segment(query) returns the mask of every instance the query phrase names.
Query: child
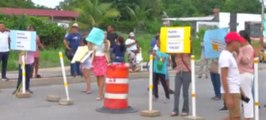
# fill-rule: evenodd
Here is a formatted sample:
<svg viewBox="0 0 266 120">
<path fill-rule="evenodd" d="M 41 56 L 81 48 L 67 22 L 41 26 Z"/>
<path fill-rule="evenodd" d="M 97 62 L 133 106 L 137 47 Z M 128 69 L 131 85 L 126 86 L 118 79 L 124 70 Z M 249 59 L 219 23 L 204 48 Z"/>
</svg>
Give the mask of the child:
<svg viewBox="0 0 266 120">
<path fill-rule="evenodd" d="M 113 51 L 112 51 L 114 55 L 114 62 L 120 63 L 124 63 L 125 61 L 125 57 L 126 47 L 124 42 L 124 38 L 120 36 L 117 38 L 117 39 L 116 43 L 113 48 Z"/>
<path fill-rule="evenodd" d="M 160 40 L 157 40 L 157 45 L 159 49 L 154 51 L 153 53 L 154 55 L 154 63 L 153 67 L 154 71 L 153 69 L 154 74 L 153 85 L 154 86 L 153 91 L 155 98 L 158 99 L 158 85 L 159 79 L 164 89 L 166 98 L 167 98 L 165 102 L 169 101 L 170 97 L 169 95 L 169 91 L 166 83 L 166 78 L 168 59 L 169 59 L 167 54 L 160 52 Z"/>
</svg>

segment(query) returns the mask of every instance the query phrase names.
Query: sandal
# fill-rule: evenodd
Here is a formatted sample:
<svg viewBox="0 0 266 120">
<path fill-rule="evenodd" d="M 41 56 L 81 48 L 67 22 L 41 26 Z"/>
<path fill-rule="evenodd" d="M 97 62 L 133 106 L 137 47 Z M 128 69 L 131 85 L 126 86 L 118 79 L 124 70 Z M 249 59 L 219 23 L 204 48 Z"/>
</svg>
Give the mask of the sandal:
<svg viewBox="0 0 266 120">
<path fill-rule="evenodd" d="M 178 116 L 178 113 L 177 112 L 173 112 L 169 115 L 172 117 Z"/>
<path fill-rule="evenodd" d="M 41 78 L 41 75 L 38 74 L 34 77 L 38 78 Z"/>
<path fill-rule="evenodd" d="M 98 97 L 97 96 L 96 101 L 100 101 L 104 98 L 102 97 Z"/>
</svg>

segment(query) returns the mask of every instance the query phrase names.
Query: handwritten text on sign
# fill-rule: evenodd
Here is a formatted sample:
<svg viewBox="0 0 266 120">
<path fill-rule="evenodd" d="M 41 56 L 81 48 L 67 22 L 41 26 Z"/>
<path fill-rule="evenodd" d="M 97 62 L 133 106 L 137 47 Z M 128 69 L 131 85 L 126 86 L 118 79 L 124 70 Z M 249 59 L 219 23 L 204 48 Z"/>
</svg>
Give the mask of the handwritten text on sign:
<svg viewBox="0 0 266 120">
<path fill-rule="evenodd" d="M 183 27 L 161 27 L 160 36 L 160 50 L 161 52 L 170 53 L 190 53 L 190 36 L 191 28 L 187 26 Z"/>
<path fill-rule="evenodd" d="M 168 29 L 167 34 L 167 39 L 168 37 L 167 44 L 168 44 L 167 51 L 170 52 L 183 52 L 184 50 L 184 40 L 183 42 L 184 38 L 184 29 Z"/>
<path fill-rule="evenodd" d="M 35 51 L 36 49 L 36 32 L 28 31 L 11 30 L 10 34 L 11 42 L 11 49 L 15 50 L 30 51 Z"/>
</svg>

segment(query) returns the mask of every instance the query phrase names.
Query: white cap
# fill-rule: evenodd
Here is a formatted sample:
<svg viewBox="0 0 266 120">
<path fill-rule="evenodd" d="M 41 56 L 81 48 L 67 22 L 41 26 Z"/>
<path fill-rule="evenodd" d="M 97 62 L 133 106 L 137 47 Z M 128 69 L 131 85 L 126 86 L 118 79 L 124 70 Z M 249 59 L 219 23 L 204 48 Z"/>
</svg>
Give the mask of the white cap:
<svg viewBox="0 0 266 120">
<path fill-rule="evenodd" d="M 131 37 L 135 37 L 135 36 L 134 32 L 130 32 L 129 35 Z"/>
<path fill-rule="evenodd" d="M 75 23 L 71 26 L 74 27 L 79 27 L 78 23 Z"/>
</svg>

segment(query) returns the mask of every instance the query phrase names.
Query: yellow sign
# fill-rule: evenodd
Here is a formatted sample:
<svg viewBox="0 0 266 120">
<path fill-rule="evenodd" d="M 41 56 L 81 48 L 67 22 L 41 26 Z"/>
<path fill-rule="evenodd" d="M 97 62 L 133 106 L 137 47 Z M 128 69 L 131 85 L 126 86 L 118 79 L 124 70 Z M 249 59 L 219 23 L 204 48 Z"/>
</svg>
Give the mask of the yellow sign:
<svg viewBox="0 0 266 120">
<path fill-rule="evenodd" d="M 189 26 L 185 27 L 162 27 L 160 33 L 160 47 L 162 52 L 171 53 L 190 53 L 191 51 L 191 45 L 190 41 L 191 33 L 191 27 L 187 27 Z"/>
</svg>

